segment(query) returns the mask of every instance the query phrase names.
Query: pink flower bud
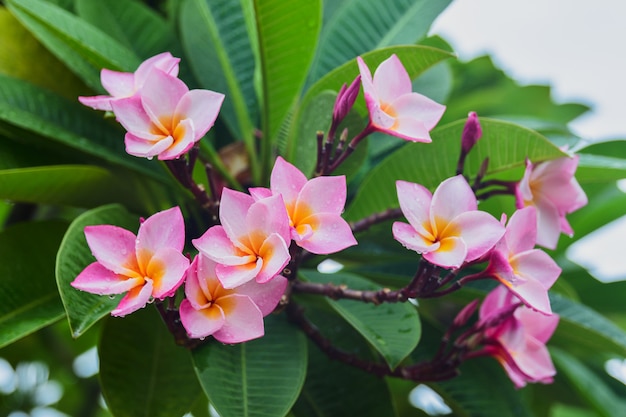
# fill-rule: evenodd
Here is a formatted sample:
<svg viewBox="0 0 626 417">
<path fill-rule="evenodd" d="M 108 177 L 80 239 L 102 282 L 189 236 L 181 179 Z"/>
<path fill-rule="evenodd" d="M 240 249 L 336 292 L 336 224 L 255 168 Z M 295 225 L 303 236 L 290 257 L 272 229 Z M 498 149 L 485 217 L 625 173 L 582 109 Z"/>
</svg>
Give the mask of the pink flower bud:
<svg viewBox="0 0 626 417">
<path fill-rule="evenodd" d="M 468 114 L 468 118 L 464 127 L 462 135 L 461 144 L 463 153 L 467 154 L 476 143 L 480 139 L 482 135 L 482 129 L 479 122 L 476 112 L 473 111 Z"/>
</svg>

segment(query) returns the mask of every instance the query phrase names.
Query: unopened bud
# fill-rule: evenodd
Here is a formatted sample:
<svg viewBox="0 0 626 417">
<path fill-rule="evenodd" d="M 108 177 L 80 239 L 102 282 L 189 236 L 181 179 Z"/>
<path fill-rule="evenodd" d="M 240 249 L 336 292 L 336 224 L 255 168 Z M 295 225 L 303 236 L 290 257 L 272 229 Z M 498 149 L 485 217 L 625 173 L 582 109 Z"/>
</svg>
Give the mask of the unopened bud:
<svg viewBox="0 0 626 417">
<path fill-rule="evenodd" d="M 341 88 L 338 94 L 333 111 L 333 120 L 337 123 L 344 119 L 350 110 L 352 108 L 360 90 L 360 83 L 361 77 L 359 74 L 352 83 L 347 88 L 345 83 Z"/>
<path fill-rule="evenodd" d="M 463 153 L 467 154 L 476 143 L 480 139 L 482 135 L 482 129 L 479 122 L 476 112 L 471 111 L 468 115 L 468 118 L 465 124 L 462 135 L 462 142 L 461 144 Z"/>
<path fill-rule="evenodd" d="M 453 324 L 457 328 L 464 326 L 475 312 L 479 303 L 479 299 L 475 299 L 463 308 L 457 315 L 454 319 Z"/>
</svg>

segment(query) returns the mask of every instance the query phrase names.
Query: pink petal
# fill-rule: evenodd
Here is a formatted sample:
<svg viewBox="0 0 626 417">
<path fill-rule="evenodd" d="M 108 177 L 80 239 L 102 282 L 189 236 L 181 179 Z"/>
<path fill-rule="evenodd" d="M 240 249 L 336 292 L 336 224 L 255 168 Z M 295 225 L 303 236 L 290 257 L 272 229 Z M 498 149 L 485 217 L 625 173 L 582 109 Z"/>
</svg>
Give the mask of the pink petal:
<svg viewBox="0 0 626 417">
<path fill-rule="evenodd" d="M 110 103 L 111 99 L 111 96 L 103 95 L 99 95 L 97 96 L 87 96 L 89 97 L 81 96 L 78 97 L 79 102 L 84 105 L 92 108 L 96 110 L 113 111 L 112 107 Z"/>
<path fill-rule="evenodd" d="M 525 305 L 542 313 L 548 315 L 552 314 L 552 312 L 548 295 L 547 289 L 542 286 L 538 281 L 530 279 L 520 281 L 517 285 L 504 282 L 509 288 Z"/>
<path fill-rule="evenodd" d="M 460 267 L 467 257 L 467 248 L 465 243 L 462 239 L 455 237 L 448 237 L 443 239 L 439 242 L 440 246 L 435 251 L 431 251 L 423 254 L 423 258 L 434 264 L 446 268 L 456 268 Z"/>
<path fill-rule="evenodd" d="M 123 297 L 117 307 L 110 314 L 114 316 L 124 316 L 144 307 L 150 300 L 152 293 L 152 284 L 151 280 L 147 279 L 144 285 L 136 287 L 129 291 L 127 295 Z"/>
<path fill-rule="evenodd" d="M 517 301 L 516 297 L 504 286 L 500 285 L 490 292 L 483 301 L 479 310 L 479 316 L 481 321 L 485 321 L 498 315 L 504 309 L 508 309 L 511 305 Z"/>
<path fill-rule="evenodd" d="M 541 250 L 534 249 L 516 255 L 510 260 L 512 265 L 518 274 L 527 279 L 533 279 L 540 283 L 546 290 L 550 288 L 559 276 L 562 270 L 551 257 Z"/>
<path fill-rule="evenodd" d="M 401 222 L 394 222 L 392 226 L 392 231 L 393 237 L 405 247 L 408 249 L 413 250 L 420 254 L 438 250 L 440 246 L 440 242 L 433 242 L 433 240 L 427 239 L 425 238 L 412 227 L 414 226 Z"/>
<path fill-rule="evenodd" d="M 259 251 L 259 255 L 262 260 L 262 267 L 257 276 L 256 277 L 256 281 L 260 283 L 264 283 L 270 280 L 282 272 L 283 268 L 286 266 L 290 259 L 289 249 L 284 239 L 276 233 L 272 233 L 263 243 Z"/>
<path fill-rule="evenodd" d="M 176 113 L 176 108 L 179 102 L 183 97 L 189 91 L 184 82 L 159 70 L 155 70 L 149 72 L 140 91 L 141 98 L 144 109 L 154 123 L 166 131 L 173 124 L 173 119 Z"/>
<path fill-rule="evenodd" d="M 176 77 L 178 74 L 179 68 L 178 66 L 180 59 L 172 56 L 170 52 L 164 52 L 150 58 L 141 63 L 135 72 L 134 75 L 135 88 L 140 88 L 145 82 L 145 80 L 150 71 L 156 68 L 164 72 L 169 75 Z"/>
<path fill-rule="evenodd" d="M 74 288 L 94 294 L 105 295 L 118 294 L 126 292 L 139 285 L 143 284 L 144 281 L 142 277 L 131 278 L 121 275 L 116 274 L 107 269 L 98 262 L 94 262 L 86 267 L 71 283 Z"/>
<path fill-rule="evenodd" d="M 462 213 L 477 210 L 477 204 L 476 198 L 465 178 L 461 175 L 446 179 L 438 186 L 433 195 L 431 204 L 430 213 L 431 222 L 435 225 L 435 218 L 440 219 L 448 223 Z"/>
<path fill-rule="evenodd" d="M 229 239 L 238 247 L 243 250 L 247 248 L 249 230 L 245 221 L 247 215 L 250 208 L 255 201 L 251 196 L 244 193 L 226 188 L 224 188 L 222 194 L 219 211 L 220 221 Z"/>
<path fill-rule="evenodd" d="M 241 265 L 228 266 L 230 265 L 217 264 L 216 269 L 216 273 L 219 280 L 224 288 L 229 289 L 235 288 L 252 280 L 257 277 L 263 265 L 263 258 L 259 258 L 252 262 Z"/>
<path fill-rule="evenodd" d="M 132 96 L 135 92 L 134 77 L 133 73 L 121 72 L 105 69 L 101 69 L 101 82 L 106 91 L 114 98 L 123 98 Z"/>
<path fill-rule="evenodd" d="M 116 226 L 108 225 L 98 225 L 96 226 L 86 226 L 84 231 L 87 242 L 94 256 L 102 266 L 117 274 L 128 276 L 137 276 L 138 272 L 138 267 L 135 252 L 135 235 L 131 232 L 127 230 Z"/>
<path fill-rule="evenodd" d="M 343 212 L 346 200 L 346 181 L 345 176 L 328 176 L 324 177 L 317 177 L 310 180 L 301 189 L 296 207 L 296 212 L 298 212 L 299 206 L 303 203 L 312 213 L 331 213 L 339 215 Z"/>
<path fill-rule="evenodd" d="M 248 191 L 255 201 L 256 201 L 269 197 L 273 195 L 270 189 L 262 187 L 253 187 L 248 189 Z"/>
<path fill-rule="evenodd" d="M 329 213 L 321 213 L 310 216 L 302 221 L 309 225 L 313 232 L 309 238 L 296 241 L 297 245 L 314 254 L 329 254 L 338 252 L 350 246 L 356 245 L 357 242 L 348 223 L 342 217 L 337 214 Z"/>
<path fill-rule="evenodd" d="M 255 281 L 251 281 L 236 288 L 237 294 L 246 295 L 255 303 L 260 310 L 263 316 L 266 316 L 274 310 L 280 301 L 284 293 L 288 283 L 287 279 L 281 275 L 278 275 L 266 283 L 260 284 Z"/>
<path fill-rule="evenodd" d="M 263 315 L 259 309 L 249 297 L 242 295 L 233 294 L 225 297 L 221 297 L 217 302 L 224 312 L 225 318 L 224 324 L 217 332 L 213 333 L 214 338 L 223 343 L 240 343 L 260 337 L 264 335 Z"/>
<path fill-rule="evenodd" d="M 388 129 L 378 129 L 383 133 L 401 138 L 407 140 L 415 142 L 430 143 L 432 140 L 428 130 L 421 121 L 411 118 L 404 117 L 402 118 L 396 118 L 392 127 Z"/>
<path fill-rule="evenodd" d="M 378 104 L 378 98 L 374 88 L 372 77 L 371 73 L 368 67 L 360 56 L 356 58 L 359 70 L 361 77 L 361 82 L 363 87 L 364 95 L 370 95 L 372 100 Z"/>
<path fill-rule="evenodd" d="M 373 84 L 374 88 L 377 93 L 380 102 L 390 104 L 397 98 L 412 91 L 412 86 L 410 78 L 405 68 L 397 56 L 393 54 L 379 65 L 374 73 Z"/>
<path fill-rule="evenodd" d="M 137 237 L 136 247 L 137 251 L 144 250 L 154 253 L 162 248 L 169 247 L 182 253 L 185 243 L 185 229 L 183 216 L 179 207 L 177 206 L 158 212 L 148 218 L 140 225 Z"/>
<path fill-rule="evenodd" d="M 265 238 L 272 234 L 276 234 L 281 237 L 284 242 L 290 242 L 290 235 L 289 218 L 281 195 L 275 195 L 258 201 L 251 205 L 245 217 L 246 221 L 247 234 L 250 236 L 250 243 L 256 254 L 260 254 L 260 247 L 264 244 Z"/>
<path fill-rule="evenodd" d="M 366 93 L 365 98 L 369 113 L 371 124 L 378 130 L 384 133 L 391 135 L 396 135 L 395 130 L 396 118 L 387 113 L 381 109 L 380 105 L 371 94 Z"/>
<path fill-rule="evenodd" d="M 541 314 L 529 309 L 519 308 L 515 313 L 515 317 L 523 324 L 526 331 L 529 336 L 544 344 L 549 340 L 556 329 L 560 318 L 556 313 L 549 316 Z"/>
<path fill-rule="evenodd" d="M 532 382 L 543 382 L 550 381 L 552 377 L 556 374 L 556 371 L 550 357 L 550 355 L 545 345 L 536 340 L 531 339 L 527 339 L 524 351 L 512 355 L 516 365 L 528 378 Z"/>
<path fill-rule="evenodd" d="M 180 121 L 176 127 L 174 135 L 177 138 L 172 140 L 170 146 L 158 154 L 158 160 L 170 160 L 175 159 L 184 154 L 192 148 L 195 142 L 195 137 L 196 137 L 194 125 L 192 119 L 186 119 Z"/>
<path fill-rule="evenodd" d="M 234 245 L 226 234 L 224 227 L 218 225 L 210 228 L 199 238 L 192 240 L 192 244 L 205 256 L 220 264 L 233 266 L 240 265 L 245 265 L 256 261 L 256 255 L 249 252 L 244 253 Z"/>
<path fill-rule="evenodd" d="M 188 299 L 184 299 L 181 303 L 179 309 L 181 322 L 190 338 L 203 338 L 213 334 L 224 326 L 225 320 L 224 312 L 219 305 L 214 304 L 205 309 L 195 309 Z"/>
<path fill-rule="evenodd" d="M 533 249 L 536 243 L 537 229 L 537 224 L 535 208 L 531 206 L 516 211 L 511 218 L 508 223 L 504 237 L 509 251 L 512 255 L 518 253 Z"/>
<path fill-rule="evenodd" d="M 198 264 L 200 259 L 209 260 L 214 265 L 216 264 L 199 253 L 194 259 L 187 271 L 185 281 L 185 295 L 187 300 L 193 309 L 198 310 L 208 307 L 213 299 L 211 292 L 207 290 L 207 285 L 206 280 L 212 278 L 203 272 L 198 271 Z M 217 280 L 216 275 L 214 280 Z"/>
<path fill-rule="evenodd" d="M 561 227 L 560 216 L 556 207 L 548 201 L 540 201 L 535 205 L 537 212 L 537 244 L 550 249 L 555 249 L 559 239 L 561 231 Z"/>
<path fill-rule="evenodd" d="M 112 108 L 115 113 L 117 121 L 131 134 L 145 140 L 152 141 L 156 141 L 161 139 L 164 135 L 155 133 L 153 121 L 145 111 L 142 104 L 140 96 L 132 96 L 134 97 L 116 100 L 111 103 Z"/>
<path fill-rule="evenodd" d="M 420 234 L 431 241 L 435 239 L 430 230 L 430 209 L 432 198 L 430 191 L 421 185 L 404 181 L 396 181 L 397 194 L 401 209 L 404 215 L 414 229 Z M 424 225 L 429 225 L 427 230 Z"/>
<path fill-rule="evenodd" d="M 161 299 L 173 295 L 178 287 L 182 284 L 190 261 L 181 253 L 173 248 L 165 247 L 158 250 L 151 259 L 147 266 L 146 275 L 153 280 L 153 298 Z"/>
<path fill-rule="evenodd" d="M 488 213 L 476 210 L 462 213 L 455 218 L 446 228 L 443 233 L 446 234 L 448 228 L 459 232 L 457 235 L 464 241 L 467 246 L 467 256 L 466 261 L 471 261 L 479 258 L 491 250 L 504 234 L 505 229 L 498 220 Z"/>
<path fill-rule="evenodd" d="M 174 140 L 171 136 L 164 137 L 160 139 L 150 140 L 143 139 L 130 133 L 126 133 L 125 138 L 125 147 L 128 154 L 139 157 L 152 158 L 160 154 L 170 147 Z"/>
<path fill-rule="evenodd" d="M 445 112 L 446 107 L 425 96 L 415 92 L 410 92 L 399 97 L 391 103 L 397 119 L 412 119 L 420 123 L 426 131 L 432 130 L 437 124 Z"/>
<path fill-rule="evenodd" d="M 213 125 L 217 117 L 224 99 L 224 95 L 213 91 L 205 90 L 191 90 L 183 96 L 176 107 L 175 112 L 176 116 L 181 119 L 192 119 L 195 130 L 194 142 L 202 138 Z"/>
<path fill-rule="evenodd" d="M 299 195 L 300 191 L 308 181 L 305 175 L 293 165 L 289 163 L 279 156 L 276 160 L 271 174 L 270 183 L 270 187 L 273 193 L 278 193 L 282 194 L 284 202 L 288 206 L 294 205 Z"/>
</svg>

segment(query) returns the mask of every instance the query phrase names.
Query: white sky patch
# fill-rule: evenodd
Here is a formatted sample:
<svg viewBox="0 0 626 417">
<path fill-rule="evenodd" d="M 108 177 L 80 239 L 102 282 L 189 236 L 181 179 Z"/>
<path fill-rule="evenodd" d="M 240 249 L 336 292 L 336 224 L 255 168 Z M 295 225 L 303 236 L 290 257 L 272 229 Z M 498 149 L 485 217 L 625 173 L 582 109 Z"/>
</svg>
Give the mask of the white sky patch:
<svg viewBox="0 0 626 417">
<path fill-rule="evenodd" d="M 331 259 L 326 259 L 324 260 L 318 264 L 317 268 L 318 272 L 326 274 L 332 274 L 337 272 L 343 269 L 344 265 L 338 262 Z"/>
<path fill-rule="evenodd" d="M 616 379 L 626 385 L 626 359 L 613 358 L 605 362 L 605 369 L 607 373 Z"/>
<path fill-rule="evenodd" d="M 447 415 L 451 413 L 452 411 L 445 403 L 442 397 L 429 387 L 426 385 L 420 384 L 413 389 L 409 394 L 409 401 L 413 406 L 422 410 L 432 416 Z"/>
<path fill-rule="evenodd" d="M 96 347 L 92 347 L 75 358 L 73 364 L 73 370 L 76 375 L 81 378 L 87 378 L 93 376 L 99 372 L 99 360 Z"/>
</svg>

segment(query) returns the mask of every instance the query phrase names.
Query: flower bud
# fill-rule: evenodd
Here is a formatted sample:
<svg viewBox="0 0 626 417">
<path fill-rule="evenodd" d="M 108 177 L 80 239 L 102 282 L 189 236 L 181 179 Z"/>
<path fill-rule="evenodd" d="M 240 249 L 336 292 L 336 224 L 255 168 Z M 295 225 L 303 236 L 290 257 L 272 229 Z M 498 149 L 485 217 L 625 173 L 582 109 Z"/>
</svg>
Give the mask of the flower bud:
<svg viewBox="0 0 626 417">
<path fill-rule="evenodd" d="M 468 114 L 468 118 L 465 125 L 463 130 L 461 144 L 463 153 L 467 154 L 480 138 L 482 135 L 482 129 L 479 122 L 476 112 L 473 111 Z"/>
</svg>

